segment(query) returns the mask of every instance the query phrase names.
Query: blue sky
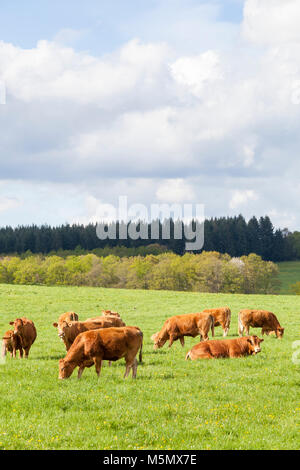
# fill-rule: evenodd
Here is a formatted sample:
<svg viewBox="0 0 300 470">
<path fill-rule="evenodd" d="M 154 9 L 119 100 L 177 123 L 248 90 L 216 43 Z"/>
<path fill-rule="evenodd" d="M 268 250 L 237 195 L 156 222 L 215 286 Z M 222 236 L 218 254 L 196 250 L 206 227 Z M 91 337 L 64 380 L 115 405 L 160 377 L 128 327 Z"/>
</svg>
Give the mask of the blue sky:
<svg viewBox="0 0 300 470">
<path fill-rule="evenodd" d="M 35 46 L 37 41 L 41 39 L 52 40 L 60 30 L 71 29 L 80 33 L 75 41 L 78 49 L 87 50 L 94 54 L 110 52 L 123 43 L 128 41 L 137 35 L 142 40 L 164 41 L 168 39 L 168 34 L 163 26 L 168 21 L 178 21 L 181 15 L 188 17 L 200 7 L 206 6 L 211 9 L 211 14 L 216 21 L 223 22 L 239 23 L 242 19 L 243 2 L 238 0 L 186 0 L 182 3 L 182 0 L 132 0 L 128 2 L 121 0 L 87 0 L 83 2 L 79 0 L 42 0 L 38 1 L 34 0 L 15 0 L 1 5 L 0 29 L 2 40 L 12 43 L 23 48 L 31 48 Z M 150 23 L 150 28 L 139 27 L 148 22 Z M 156 28 L 156 23 L 161 24 L 161 28 Z M 180 31 L 177 32 L 180 38 Z"/>
<path fill-rule="evenodd" d="M 2 3 L 0 21 L 0 90 L 6 89 L 6 105 L 0 105 L 0 225 L 82 222 L 97 221 L 103 204 L 117 204 L 118 195 L 127 195 L 129 203 L 202 203 L 207 217 L 243 214 L 247 217 L 269 214 L 277 227 L 300 228 L 299 146 L 300 90 L 300 1 L 280 2 L 276 0 L 173 0 L 51 1 L 15 0 Z"/>
</svg>

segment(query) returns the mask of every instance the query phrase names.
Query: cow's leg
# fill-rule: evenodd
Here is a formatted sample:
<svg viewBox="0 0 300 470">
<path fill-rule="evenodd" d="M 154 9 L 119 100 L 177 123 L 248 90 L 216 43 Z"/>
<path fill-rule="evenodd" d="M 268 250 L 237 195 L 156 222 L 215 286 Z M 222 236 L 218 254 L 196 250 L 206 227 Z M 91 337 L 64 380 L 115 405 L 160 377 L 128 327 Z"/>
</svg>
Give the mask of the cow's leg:
<svg viewBox="0 0 300 470">
<path fill-rule="evenodd" d="M 170 334 L 169 341 L 169 349 L 171 347 L 176 338 L 175 336 L 171 335 Z"/>
<path fill-rule="evenodd" d="M 26 347 L 28 348 L 24 348 L 25 354 L 25 358 L 28 359 L 30 347 Z"/>
<path fill-rule="evenodd" d="M 78 370 L 78 379 L 80 379 L 85 368 L 84 366 L 80 366 Z"/>
<path fill-rule="evenodd" d="M 250 329 L 249 325 L 247 325 L 244 327 L 246 336 L 250 335 L 249 334 L 249 329 Z"/>
<path fill-rule="evenodd" d="M 132 366 L 132 363 L 127 361 L 126 362 L 126 367 L 124 377 L 124 379 L 128 377 L 130 370 Z"/>
<path fill-rule="evenodd" d="M 109 367 L 111 367 L 112 363 L 112 361 L 109 361 Z"/>
<path fill-rule="evenodd" d="M 19 351 L 20 355 L 20 358 L 23 358 L 23 351 L 22 347 Z"/>
<path fill-rule="evenodd" d="M 185 344 L 184 337 L 180 337 L 180 342 L 182 346 L 183 348 Z"/>
<path fill-rule="evenodd" d="M 138 363 L 136 357 L 132 366 L 132 377 L 135 379 L 136 378 L 137 370 Z"/>
<path fill-rule="evenodd" d="M 98 377 L 100 377 L 101 368 L 102 364 L 102 359 L 98 357 L 94 357 L 93 360 L 94 360 L 96 372 Z"/>
</svg>

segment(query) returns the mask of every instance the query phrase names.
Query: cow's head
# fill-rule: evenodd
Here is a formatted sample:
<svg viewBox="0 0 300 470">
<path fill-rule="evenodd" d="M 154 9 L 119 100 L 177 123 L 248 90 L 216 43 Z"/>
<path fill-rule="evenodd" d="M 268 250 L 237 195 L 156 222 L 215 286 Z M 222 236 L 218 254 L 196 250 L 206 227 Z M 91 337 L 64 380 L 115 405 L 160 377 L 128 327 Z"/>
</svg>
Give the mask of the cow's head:
<svg viewBox="0 0 300 470">
<path fill-rule="evenodd" d="M 284 332 L 284 328 L 280 327 L 278 327 L 276 331 L 276 334 L 277 338 L 281 339 L 283 336 Z"/>
<path fill-rule="evenodd" d="M 69 328 L 69 323 L 65 321 L 58 323 L 53 323 L 53 325 L 56 329 L 57 327 L 58 332 L 58 336 L 63 340 L 63 339 L 65 336 L 66 329 Z"/>
<path fill-rule="evenodd" d="M 22 333 L 23 327 L 24 324 L 22 319 L 19 318 L 14 321 L 11 321 L 9 324 L 14 326 L 14 334 L 18 334 L 17 335 Z"/>
<path fill-rule="evenodd" d="M 257 354 L 257 353 L 261 352 L 261 350 L 260 343 L 264 341 L 264 339 L 261 339 L 256 336 L 251 336 L 247 338 L 247 341 L 250 345 L 250 349 L 253 355 Z"/>
<path fill-rule="evenodd" d="M 165 341 L 161 340 L 159 336 L 159 331 L 151 336 L 151 339 L 154 343 L 154 350 L 161 348 L 165 343 Z"/>
<path fill-rule="evenodd" d="M 73 371 L 76 366 L 75 364 L 68 362 L 65 361 L 65 359 L 60 359 L 59 362 L 59 379 L 65 379 L 70 377 Z"/>
</svg>

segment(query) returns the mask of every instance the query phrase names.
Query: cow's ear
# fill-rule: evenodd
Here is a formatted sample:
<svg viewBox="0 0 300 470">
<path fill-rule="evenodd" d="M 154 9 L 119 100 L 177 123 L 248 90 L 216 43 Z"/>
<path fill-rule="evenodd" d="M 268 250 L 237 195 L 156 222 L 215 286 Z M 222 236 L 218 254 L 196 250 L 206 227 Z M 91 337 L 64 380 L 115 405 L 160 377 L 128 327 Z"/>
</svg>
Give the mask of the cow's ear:
<svg viewBox="0 0 300 470">
<path fill-rule="evenodd" d="M 14 323 L 14 321 L 9 322 L 10 325 L 13 325 Z"/>
<path fill-rule="evenodd" d="M 58 323 L 54 322 L 56 323 L 53 323 L 53 325 L 56 329 L 58 327 Z"/>
<path fill-rule="evenodd" d="M 265 339 L 260 339 L 260 342 L 263 342 L 264 340 Z"/>
</svg>

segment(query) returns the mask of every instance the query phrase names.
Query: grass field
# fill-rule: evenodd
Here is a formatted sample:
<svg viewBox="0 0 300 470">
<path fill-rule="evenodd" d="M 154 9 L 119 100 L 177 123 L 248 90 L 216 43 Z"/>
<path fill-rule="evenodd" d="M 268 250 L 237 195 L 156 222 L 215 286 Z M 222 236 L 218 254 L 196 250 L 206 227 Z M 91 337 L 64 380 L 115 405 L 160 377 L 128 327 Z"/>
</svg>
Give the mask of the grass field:
<svg viewBox="0 0 300 470">
<path fill-rule="evenodd" d="M 31 318 L 36 324 L 38 335 L 28 360 L 6 358 L 6 362 L 0 365 L 0 449 L 299 449 L 300 367 L 292 362 L 293 342 L 300 339 L 300 298 L 296 296 L 259 296 L 118 290 L 93 288 L 18 286 L 0 285 L 1 306 L 0 321 L 1 333 L 9 329 L 8 322 L 21 315 Z M 166 318 L 171 315 L 199 311 L 204 308 L 228 305 L 232 308 L 231 338 L 237 334 L 237 313 L 243 307 L 258 307 L 274 311 L 286 330 L 282 341 L 267 336 L 262 344 L 262 352 L 256 356 L 239 359 L 189 362 L 184 360 L 186 351 L 199 340 L 188 338 L 183 349 L 177 341 L 170 350 L 166 347 L 155 352 L 150 339 L 151 334 L 159 329 Z M 102 368 L 101 378 L 97 379 L 94 367 L 85 370 L 81 380 L 77 381 L 76 370 L 69 380 L 58 381 L 58 360 L 66 354 L 52 324 L 63 311 L 75 310 L 81 319 L 97 314 L 104 307 L 116 309 L 128 325 L 139 325 L 144 333 L 144 362 L 138 367 L 137 380 L 122 378 L 125 369 L 124 360 Z M 221 329 L 216 328 L 217 338 L 221 337 Z"/>
<path fill-rule="evenodd" d="M 278 263 L 280 273 L 279 277 L 282 284 L 281 285 L 281 289 L 280 293 L 285 294 L 291 294 L 291 285 L 295 284 L 295 283 L 300 281 L 300 261 L 292 261 L 288 262 L 284 262 Z"/>
</svg>

